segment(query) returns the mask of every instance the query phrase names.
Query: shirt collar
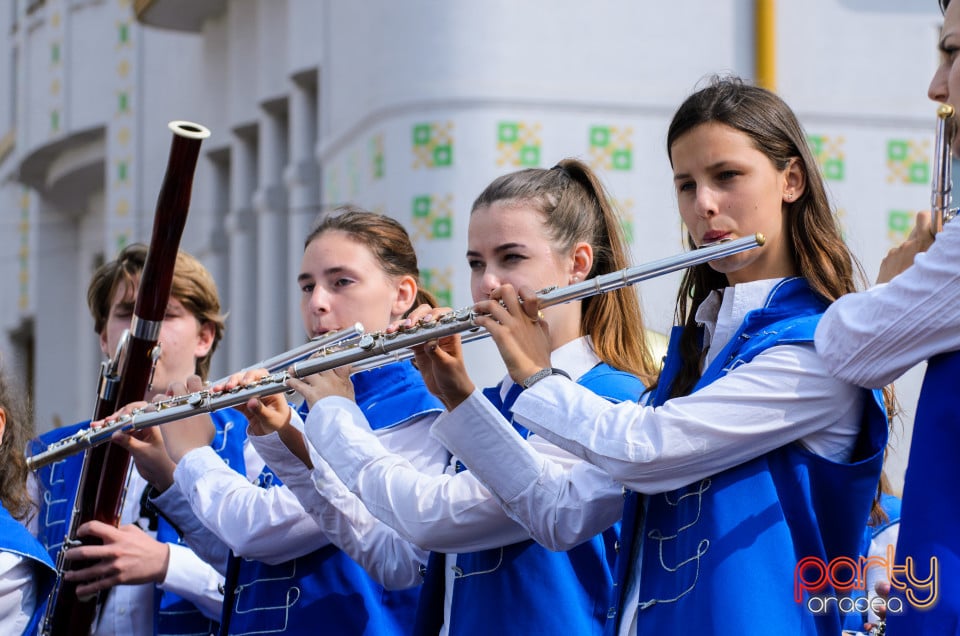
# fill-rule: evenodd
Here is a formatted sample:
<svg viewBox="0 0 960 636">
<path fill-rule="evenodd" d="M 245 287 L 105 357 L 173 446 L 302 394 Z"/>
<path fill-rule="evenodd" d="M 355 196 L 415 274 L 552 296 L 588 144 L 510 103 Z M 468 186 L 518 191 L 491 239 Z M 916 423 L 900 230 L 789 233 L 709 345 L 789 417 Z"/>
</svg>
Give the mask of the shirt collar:
<svg viewBox="0 0 960 636">
<path fill-rule="evenodd" d="M 696 314 L 696 321 L 702 324 L 706 333 L 705 344 L 707 351 L 704 361 L 704 366 L 709 365 L 715 355 L 723 349 L 737 330 L 748 312 L 764 306 L 771 291 L 783 278 L 753 281 L 713 291 L 698 308 Z"/>
</svg>

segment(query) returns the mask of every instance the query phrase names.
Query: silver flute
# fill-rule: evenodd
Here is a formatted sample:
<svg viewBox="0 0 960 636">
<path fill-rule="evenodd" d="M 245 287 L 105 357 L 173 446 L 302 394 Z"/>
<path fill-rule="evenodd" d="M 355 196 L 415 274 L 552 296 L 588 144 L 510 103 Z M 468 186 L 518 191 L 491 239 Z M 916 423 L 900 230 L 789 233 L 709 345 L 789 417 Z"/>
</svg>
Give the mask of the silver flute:
<svg viewBox="0 0 960 636">
<path fill-rule="evenodd" d="M 123 416 L 97 429 L 85 429 L 28 458 L 27 462 L 30 469 L 36 469 L 95 445 L 107 442 L 115 432 L 131 432 L 243 404 L 252 398 L 260 398 L 287 391 L 290 378 L 300 379 L 325 371 L 347 366 L 367 370 L 412 357 L 411 348 L 432 340 L 471 331 L 478 332 L 464 336 L 466 341 L 489 335 L 476 322 L 477 318 L 484 315 L 469 307 L 446 313 L 427 322 L 421 321 L 409 328 L 392 333 L 365 333 L 348 345 L 329 347 L 319 354 L 296 363 L 282 371 L 268 374 L 259 380 L 232 390 L 217 392 L 205 390 L 152 403 Z M 642 281 L 719 259 L 762 246 L 766 240 L 759 234 L 703 246 L 699 249 L 599 276 L 569 286 L 547 288 L 537 293 L 540 309 L 583 299 L 630 286 Z"/>
<path fill-rule="evenodd" d="M 931 186 L 931 227 L 935 235 L 942 230 L 945 224 L 953 219 L 958 214 L 958 209 L 952 206 L 952 142 L 957 129 L 957 123 L 954 108 L 947 104 L 941 104 L 937 111 L 937 124 L 935 134 L 935 148 L 933 162 L 933 176 Z"/>
<path fill-rule="evenodd" d="M 264 368 L 271 372 L 277 372 L 312 355 L 321 354 L 335 345 L 344 346 L 357 341 L 365 331 L 361 323 L 356 323 L 348 328 L 318 336 L 299 346 L 285 352 L 260 361 L 244 368 L 239 373 Z M 89 427 L 78 431 L 72 435 L 52 444 L 42 451 L 25 459 L 29 469 L 35 470 L 71 455 L 107 441 L 114 431 L 121 430 L 112 425 L 96 429 Z M 162 411 L 179 405 L 186 398 L 191 398 L 198 394 L 191 394 L 164 399 L 136 411 L 138 413 L 150 410 Z M 213 387 L 226 383 L 231 375 L 207 384 Z M 200 393 L 212 393 L 205 390 Z"/>
</svg>

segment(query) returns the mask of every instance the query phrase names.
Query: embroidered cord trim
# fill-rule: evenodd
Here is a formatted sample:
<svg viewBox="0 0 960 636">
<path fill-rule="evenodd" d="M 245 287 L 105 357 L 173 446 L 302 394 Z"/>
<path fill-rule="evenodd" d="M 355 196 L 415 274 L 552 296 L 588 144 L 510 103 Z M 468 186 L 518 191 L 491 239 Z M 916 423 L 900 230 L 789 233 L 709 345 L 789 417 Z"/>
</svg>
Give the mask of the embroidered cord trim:
<svg viewBox="0 0 960 636">
<path fill-rule="evenodd" d="M 479 570 L 474 572 L 466 573 L 463 572 L 462 568 L 453 565 L 452 570 L 454 571 L 456 579 L 465 578 L 472 576 L 492 573 L 493 572 L 500 568 L 503 562 L 503 555 L 504 549 L 502 546 L 499 550 L 499 557 L 497 563 L 491 568 L 487 570 Z"/>
<path fill-rule="evenodd" d="M 671 507 L 678 508 L 687 498 L 696 497 L 696 513 L 693 519 L 680 527 L 671 535 L 664 535 L 660 529 L 654 528 L 649 531 L 646 536 L 651 540 L 657 542 L 659 563 L 663 571 L 673 574 L 692 562 L 696 562 L 696 568 L 691 584 L 685 589 L 673 598 L 640 600 L 638 607 L 641 611 L 658 603 L 674 603 L 692 591 L 698 583 L 700 571 L 700 560 L 708 552 L 710 545 L 709 539 L 704 538 L 699 542 L 695 553 L 671 566 L 666 563 L 664 556 L 664 542 L 672 540 L 676 540 L 682 532 L 696 525 L 701 519 L 703 507 L 703 495 L 711 487 L 712 481 L 708 478 L 699 482 L 694 490 L 681 494 L 672 502 L 668 493 L 663 494 L 664 501 Z"/>
</svg>

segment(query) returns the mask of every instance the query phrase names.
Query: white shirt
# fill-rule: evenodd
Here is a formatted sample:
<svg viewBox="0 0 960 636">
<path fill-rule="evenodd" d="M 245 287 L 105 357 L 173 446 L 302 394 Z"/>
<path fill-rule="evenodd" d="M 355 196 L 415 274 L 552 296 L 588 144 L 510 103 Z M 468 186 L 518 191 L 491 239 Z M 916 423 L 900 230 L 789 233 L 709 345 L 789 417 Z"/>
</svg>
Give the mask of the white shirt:
<svg viewBox="0 0 960 636">
<path fill-rule="evenodd" d="M 397 530 L 400 535 L 427 550 L 446 553 L 444 614 L 445 626 L 449 624 L 450 608 L 455 580 L 454 569 L 456 554 L 500 547 L 530 539 L 529 532 L 509 516 L 497 500 L 471 471 L 456 473 L 453 462 L 447 463 L 446 473 L 438 475 L 426 474 L 398 455 L 390 452 L 368 430 L 362 413 L 355 404 L 342 398 L 326 398 L 316 403 L 306 420 L 306 433 L 313 446 L 373 514 Z M 596 359 L 583 356 L 584 347 L 581 340 L 568 345 L 570 360 L 562 363 L 563 353 L 555 359 L 578 378 L 596 363 Z M 536 448 L 555 462 L 566 464 L 581 462 L 556 446 L 536 440 Z M 436 457 L 447 457 L 447 451 L 436 441 L 424 439 L 419 443 L 436 449 Z M 505 396 L 513 383 L 508 377 L 501 388 L 501 396 Z M 617 513 L 604 529 L 619 518 L 619 507 Z"/>
<path fill-rule="evenodd" d="M 367 571 L 373 579 L 388 589 L 405 589 L 422 584 L 421 567 L 426 565 L 428 553 L 400 536 L 397 532 L 372 515 L 357 496 L 348 489 L 315 450 L 309 446 L 313 471 L 308 470 L 280 439 L 277 433 L 250 438 L 264 459 L 296 497 L 327 537 Z M 387 448 L 411 459 L 412 464 L 425 472 L 438 463 L 424 451 L 422 441 L 436 415 L 431 414 L 418 417 L 400 426 L 375 432 Z"/>
<path fill-rule="evenodd" d="M 877 285 L 865 292 L 846 295 L 834 302 L 820 322 L 816 334 L 816 347 L 828 369 L 842 379 L 863 386 L 878 388 L 890 383 L 914 365 L 936 354 L 960 349 L 960 270 L 957 266 L 960 254 L 960 222 L 950 221 L 945 227 L 929 250 L 916 256 L 913 265 L 886 284 Z"/>
<path fill-rule="evenodd" d="M 31 620 L 34 611 L 36 602 L 33 582 L 35 573 L 33 561 L 12 552 L 0 551 L 0 634 L 22 634 Z"/>
<path fill-rule="evenodd" d="M 330 543 L 290 490 L 284 486 L 261 488 L 231 468 L 208 446 L 192 450 L 182 457 L 174 472 L 174 485 L 183 493 L 193 512 L 204 526 L 221 540 L 237 555 L 271 564 L 278 564 L 310 553 Z"/>
<path fill-rule="evenodd" d="M 166 578 L 157 587 L 172 592 L 193 603 L 209 618 L 219 620 L 221 614 L 223 597 L 220 588 L 223 578 L 214 568 L 185 546 L 169 544 L 170 554 Z M 94 632 L 96 636 L 140 634 L 152 634 L 154 630 L 154 583 L 146 583 L 138 585 L 119 585 L 109 591 Z M 147 484 L 132 464 L 120 520 L 121 525 L 136 523 L 140 520 L 140 498 Z M 155 538 L 156 532 L 144 531 Z"/>
<path fill-rule="evenodd" d="M 860 390 L 831 376 L 811 346 L 782 345 L 772 347 L 694 394 L 672 400 L 657 408 L 626 402 L 616 406 L 562 377 L 549 376 L 521 394 L 513 408 L 515 421 L 604 469 L 615 479 L 638 492 L 651 494 L 668 491 L 733 467 L 798 439 L 812 451 L 839 462 L 848 460 L 858 435 L 864 395 Z M 714 355 L 722 349 L 748 311 L 762 306 L 776 281 L 755 281 L 724 290 L 722 297 L 701 306 L 696 318 L 707 326 L 708 343 Z M 628 592 L 619 633 L 635 634 L 638 591 L 635 575 L 628 585 Z M 523 470 L 528 479 L 534 474 Z"/>
<path fill-rule="evenodd" d="M 208 448 L 199 448 L 189 452 L 181 459 L 174 473 L 176 487 L 207 532 L 198 532 L 196 527 L 191 528 L 189 542 L 202 541 L 206 546 L 197 548 L 209 554 L 224 554 L 211 544 L 212 534 L 238 555 L 274 565 L 310 553 L 332 543 L 344 550 L 390 587 L 409 587 L 420 583 L 419 566 L 425 560 L 425 553 L 408 545 L 399 548 L 393 531 L 371 517 L 356 497 L 339 480 L 326 480 L 318 490 L 308 470 L 287 450 L 275 434 L 262 437 L 248 436 L 252 449 L 259 448 L 279 462 L 274 468 L 286 485 L 263 489 L 234 471 Z M 383 430 L 378 437 L 386 446 L 409 455 L 414 464 L 426 468 L 432 460 L 423 452 L 421 443 L 433 417 L 424 417 L 403 426 Z M 313 510 L 308 511 L 280 473 L 285 474 L 305 497 Z M 165 509 L 177 497 L 176 493 L 164 493 L 157 501 Z M 409 566 L 389 573 L 387 563 L 403 563 Z M 295 426 L 303 427 L 295 412 L 292 421 Z"/>
<path fill-rule="evenodd" d="M 623 507 L 623 487 L 601 469 L 559 449 L 538 435 L 524 440 L 489 400 L 476 390 L 471 396 L 452 411 L 438 418 L 431 433 L 469 467 L 474 475 L 500 500 L 508 515 L 522 524 L 537 542 L 556 552 L 568 550 L 608 528 L 621 518 Z M 551 365 L 578 379 L 599 362 L 588 338 L 580 338 L 551 353 Z M 508 377 L 503 383 L 508 391 L 514 384 Z"/>
</svg>

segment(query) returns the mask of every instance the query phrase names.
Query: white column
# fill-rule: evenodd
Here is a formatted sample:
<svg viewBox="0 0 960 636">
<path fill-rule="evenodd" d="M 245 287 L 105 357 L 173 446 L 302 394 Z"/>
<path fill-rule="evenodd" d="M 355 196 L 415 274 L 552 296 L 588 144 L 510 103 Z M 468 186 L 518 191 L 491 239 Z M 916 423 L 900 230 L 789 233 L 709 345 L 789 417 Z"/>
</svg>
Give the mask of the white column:
<svg viewBox="0 0 960 636">
<path fill-rule="evenodd" d="M 229 239 L 229 281 L 228 285 L 230 304 L 224 309 L 229 312 L 228 323 L 227 364 L 230 369 L 239 369 L 252 363 L 259 359 L 254 347 L 257 321 L 257 258 L 255 230 L 256 220 L 252 204 L 252 196 L 256 181 L 256 140 L 254 136 L 242 136 L 237 133 L 231 149 L 230 194 L 230 211 L 224 221 Z"/>
<path fill-rule="evenodd" d="M 319 211 L 319 184 L 318 167 L 313 154 L 317 136 L 316 70 L 301 79 L 299 78 L 291 84 L 289 119 L 290 162 L 285 169 L 284 178 L 289 195 L 289 207 L 287 248 L 289 256 L 286 280 L 290 283 L 285 286 L 287 293 L 286 306 L 290 308 L 288 318 L 288 348 L 304 341 L 305 333 L 299 311 L 300 291 L 295 283 L 299 274 L 304 242 Z"/>
<path fill-rule="evenodd" d="M 38 244 L 45 257 L 36 259 L 36 279 L 42 292 L 35 296 L 35 331 L 36 353 L 33 383 L 35 390 L 35 422 L 37 432 L 43 432 L 57 426 L 69 424 L 90 416 L 90 410 L 96 390 L 96 367 L 81 367 L 79 351 L 81 341 L 85 344 L 92 339 L 91 321 L 84 298 L 89 275 L 86 269 L 78 268 L 78 222 L 75 216 L 65 214 L 41 198 L 39 202 Z"/>
<path fill-rule="evenodd" d="M 221 312 L 226 312 L 231 306 L 232 296 L 230 286 L 230 240 L 226 230 L 226 220 L 230 211 L 230 165 L 229 148 L 210 154 L 204 174 L 208 176 L 211 186 L 206 192 L 201 209 L 210 211 L 211 216 L 207 232 L 207 237 L 203 251 L 203 261 L 216 281 L 221 303 Z M 236 370 L 229 365 L 228 341 L 224 340 L 220 343 L 212 361 L 209 378 L 218 378 Z M 229 338 L 236 321 L 230 317 L 226 322 L 225 338 Z"/>
<path fill-rule="evenodd" d="M 282 172 L 287 162 L 286 113 L 284 107 L 281 112 L 262 110 L 260 120 L 258 167 L 259 183 L 253 199 L 258 233 L 257 308 L 257 348 L 261 358 L 275 355 L 286 350 L 286 318 L 290 311 L 287 301 L 286 286 L 292 284 L 286 277 L 287 268 L 286 221 L 287 193 L 282 181 Z"/>
</svg>

